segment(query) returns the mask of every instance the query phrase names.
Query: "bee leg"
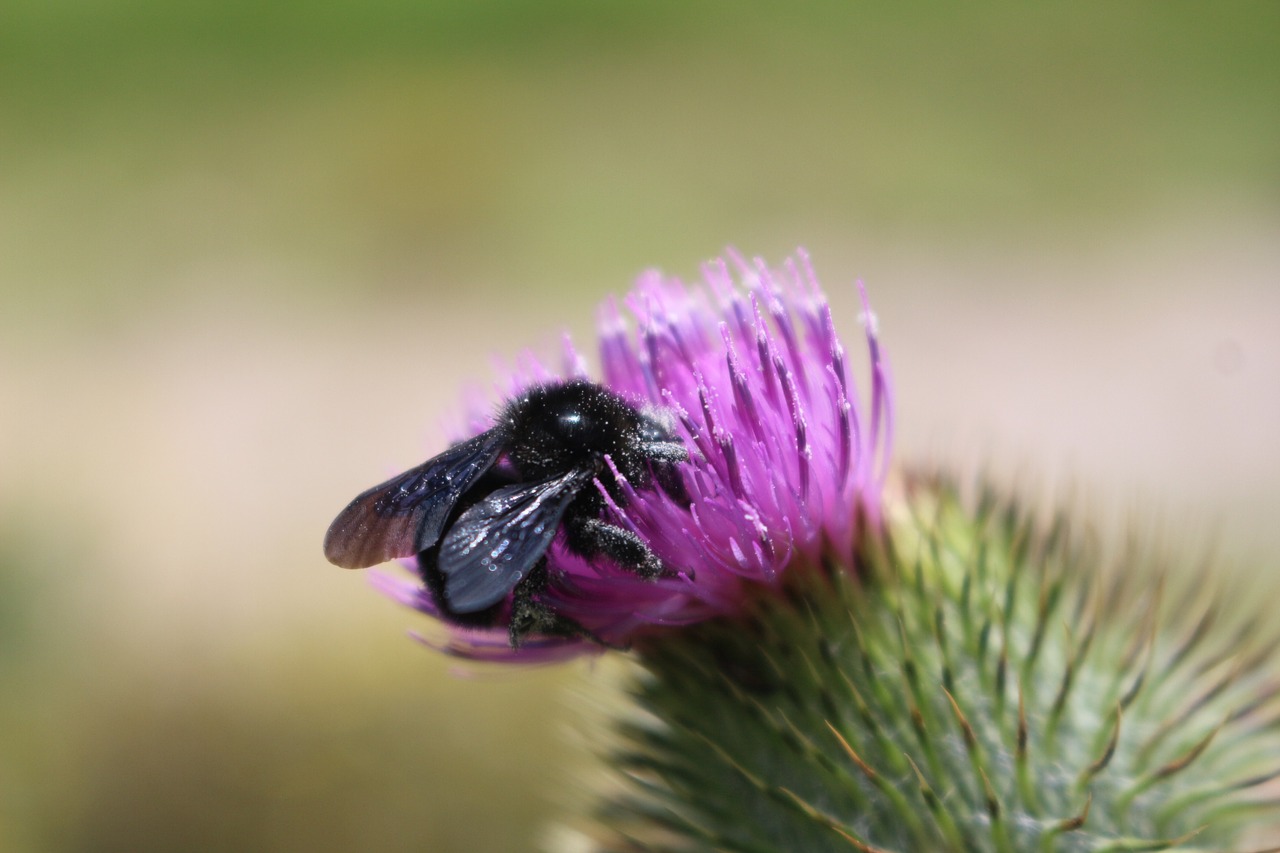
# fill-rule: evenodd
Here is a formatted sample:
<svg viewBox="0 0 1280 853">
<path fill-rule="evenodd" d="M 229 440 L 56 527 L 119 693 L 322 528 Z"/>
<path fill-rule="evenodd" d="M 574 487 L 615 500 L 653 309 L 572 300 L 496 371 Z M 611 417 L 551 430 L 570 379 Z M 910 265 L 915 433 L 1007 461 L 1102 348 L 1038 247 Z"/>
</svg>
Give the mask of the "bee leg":
<svg viewBox="0 0 1280 853">
<path fill-rule="evenodd" d="M 539 601 L 534 597 L 546 590 L 549 580 L 546 560 L 544 557 L 516 587 L 513 594 L 509 626 L 509 642 L 513 649 L 518 648 L 525 637 L 531 634 L 554 637 L 582 637 L 605 647 L 615 648 L 575 620 L 555 612 L 553 608 Z"/>
<path fill-rule="evenodd" d="M 677 577 L 678 573 L 666 567 L 654 552 L 635 533 L 596 518 L 571 519 L 566 525 L 569 546 L 582 556 L 589 558 L 598 555 L 606 556 L 621 566 L 647 580 L 654 580 L 660 577 Z"/>
<path fill-rule="evenodd" d="M 692 501 L 679 470 L 674 464 L 666 463 L 652 465 L 653 476 L 660 488 L 680 506 L 687 509 L 691 505 Z"/>
</svg>

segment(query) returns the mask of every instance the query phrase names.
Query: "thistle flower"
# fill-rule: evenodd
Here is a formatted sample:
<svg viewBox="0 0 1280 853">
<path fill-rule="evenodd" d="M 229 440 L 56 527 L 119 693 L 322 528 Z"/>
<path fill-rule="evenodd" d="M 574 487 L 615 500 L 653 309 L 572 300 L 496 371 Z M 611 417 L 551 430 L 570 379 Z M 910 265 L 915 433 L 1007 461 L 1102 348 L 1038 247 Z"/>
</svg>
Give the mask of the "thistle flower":
<svg viewBox="0 0 1280 853">
<path fill-rule="evenodd" d="M 1247 832 L 1280 827 L 1280 675 L 1275 660 L 1280 634 L 1244 596 L 1231 595 L 1209 570 L 1186 574 L 1164 554 L 1136 548 L 1110 556 L 1079 536 L 1066 513 L 1044 526 L 1033 512 L 983 486 L 968 500 L 947 477 L 904 475 L 891 496 L 885 496 L 893 398 L 871 313 L 863 302 L 871 378 L 860 396 L 827 305 L 804 255 L 776 270 L 732 256 L 706 266 L 699 287 L 649 273 L 621 305 L 606 303 L 601 313 L 602 382 L 623 397 L 665 414 L 691 457 L 678 468 L 687 502 L 662 489 L 601 488 L 606 519 L 646 542 L 675 573 L 648 581 L 605 561 L 583 559 L 558 540 L 547 552 L 551 573 L 540 602 L 582 625 L 606 644 L 632 647 L 631 706 L 614 720 L 609 765 L 626 785 L 611 787 L 576 840 L 583 849 L 618 851 L 1062 851 L 1247 850 Z M 513 651 L 506 631 L 451 628 L 445 652 L 477 660 L 544 661 L 601 651 L 602 644 L 578 637 L 539 637 Z M 382 575 L 384 589 L 423 613 L 440 616 L 435 598 L 417 583 Z M 558 375 L 532 360 L 506 389 L 512 396 Z M 568 345 L 561 378 L 585 376 L 582 358 Z M 481 414 L 469 424 L 474 434 L 491 426 Z"/>
<path fill-rule="evenodd" d="M 705 265 L 703 286 L 692 287 L 653 271 L 642 277 L 623 304 L 635 323 L 630 326 L 616 301 L 607 302 L 600 311 L 602 384 L 633 403 L 647 406 L 668 420 L 691 454 L 679 472 L 689 505 L 661 490 L 637 490 L 616 472 L 624 499 L 615 501 L 597 480 L 606 505 L 606 520 L 640 536 L 673 573 L 656 580 L 646 580 L 605 560 L 587 560 L 568 549 L 562 536 L 548 551 L 549 584 L 540 602 L 582 625 L 606 645 L 627 646 L 641 635 L 738 612 L 759 587 L 776 588 L 790 567 L 830 559 L 851 563 L 861 524 L 875 521 L 888 459 L 892 396 L 872 321 L 864 327 L 871 365 L 869 405 L 864 409 L 829 307 L 806 256 L 802 253 L 776 271 L 735 255 Z M 470 659 L 544 661 L 600 651 L 602 644 L 584 638 L 534 637 L 511 650 L 506 629 L 455 629 L 444 651 Z M 584 361 L 566 339 L 564 370 L 557 376 L 534 358 L 509 384 L 509 398 L 554 379 L 585 378 Z M 378 583 L 396 598 L 428 615 L 441 616 L 437 598 L 417 583 L 380 574 Z M 492 417 L 473 417 L 473 434 L 492 427 Z"/>
</svg>

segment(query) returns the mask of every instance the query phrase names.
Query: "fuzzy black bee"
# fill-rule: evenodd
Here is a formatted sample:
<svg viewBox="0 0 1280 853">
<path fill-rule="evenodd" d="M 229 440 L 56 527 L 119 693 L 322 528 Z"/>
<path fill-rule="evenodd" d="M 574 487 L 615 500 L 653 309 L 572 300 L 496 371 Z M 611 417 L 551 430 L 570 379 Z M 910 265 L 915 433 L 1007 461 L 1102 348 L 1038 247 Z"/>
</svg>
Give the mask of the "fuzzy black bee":
<svg viewBox="0 0 1280 853">
<path fill-rule="evenodd" d="M 689 459 L 684 445 L 658 417 L 640 410 L 613 392 L 583 379 L 534 387 L 505 405 L 494 427 L 359 495 L 338 515 L 327 532 L 323 548 L 329 561 L 344 568 L 363 568 L 393 559 L 417 555 L 422 575 L 446 618 L 463 625 L 491 626 L 501 618 L 507 597 L 513 593 L 508 628 L 513 648 L 526 634 L 591 635 L 581 626 L 536 599 L 548 582 L 545 553 L 562 527 L 567 547 L 586 558 L 603 556 L 647 579 L 657 578 L 666 571 L 661 561 L 636 534 L 600 519 L 606 502 L 593 483 L 597 479 L 619 504 L 624 496 L 605 456 L 636 489 L 658 485 L 676 500 L 687 500 L 675 465 Z"/>
</svg>

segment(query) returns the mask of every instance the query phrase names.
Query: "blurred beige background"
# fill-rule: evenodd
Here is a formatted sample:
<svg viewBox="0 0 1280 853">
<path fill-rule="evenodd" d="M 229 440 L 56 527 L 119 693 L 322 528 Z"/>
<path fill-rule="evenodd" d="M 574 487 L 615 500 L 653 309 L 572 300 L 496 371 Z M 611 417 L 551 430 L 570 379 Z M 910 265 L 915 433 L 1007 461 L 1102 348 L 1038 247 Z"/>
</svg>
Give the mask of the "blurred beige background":
<svg viewBox="0 0 1280 853">
<path fill-rule="evenodd" d="M 595 3 L 584 0 L 374 0 L 358 3 L 11 0 L 0 11 L 0 846 L 11 851 L 326 850 L 527 850 L 574 791 L 584 753 L 564 732 L 592 712 L 583 685 L 608 674 L 582 665 L 461 680 L 404 634 L 427 626 L 322 559 L 319 542 L 332 515 L 361 488 L 438 450 L 465 385 L 486 385 L 526 345 L 550 353 L 565 327 L 589 350 L 595 303 L 651 264 L 688 277 L 728 243 L 774 260 L 807 245 L 848 335 L 856 335 L 853 279 L 868 282 L 898 380 L 898 459 L 992 470 L 1036 493 L 1083 495 L 1102 529 L 1149 523 L 1196 551 L 1216 542 L 1227 563 L 1274 574 L 1280 537 L 1280 4 L 1095 3 L 1032 10 L 995 3 L 963 10 L 895 3 Z"/>
</svg>

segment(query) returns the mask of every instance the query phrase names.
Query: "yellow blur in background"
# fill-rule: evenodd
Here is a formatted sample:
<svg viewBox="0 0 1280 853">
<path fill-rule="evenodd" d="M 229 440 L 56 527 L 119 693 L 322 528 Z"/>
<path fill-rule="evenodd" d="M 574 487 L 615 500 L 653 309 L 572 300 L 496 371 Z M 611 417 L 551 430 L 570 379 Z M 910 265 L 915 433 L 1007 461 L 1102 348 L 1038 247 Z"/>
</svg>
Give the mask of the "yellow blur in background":
<svg viewBox="0 0 1280 853">
<path fill-rule="evenodd" d="M 331 517 L 363 487 L 438 452 L 456 425 L 463 388 L 489 388 L 525 346 L 552 356 L 565 328 L 590 352 L 595 304 L 652 264 L 687 277 L 728 244 L 778 262 L 799 244 L 810 249 L 847 335 L 856 336 L 855 277 L 868 283 L 898 382 L 898 459 L 984 468 L 1038 496 L 1074 488 L 1103 530 L 1141 521 L 1261 574 L 1275 571 L 1280 531 L 1280 4 L 1107 1 L 1055 6 L 550 0 L 368 0 L 362 3 L 9 0 L 0 11 L 0 851 L 498 851 L 531 849 L 575 799 L 590 750 L 566 732 L 595 717 L 610 667 L 582 665 L 463 678 L 405 634 L 434 628 L 322 559 L 319 542 Z"/>
</svg>

